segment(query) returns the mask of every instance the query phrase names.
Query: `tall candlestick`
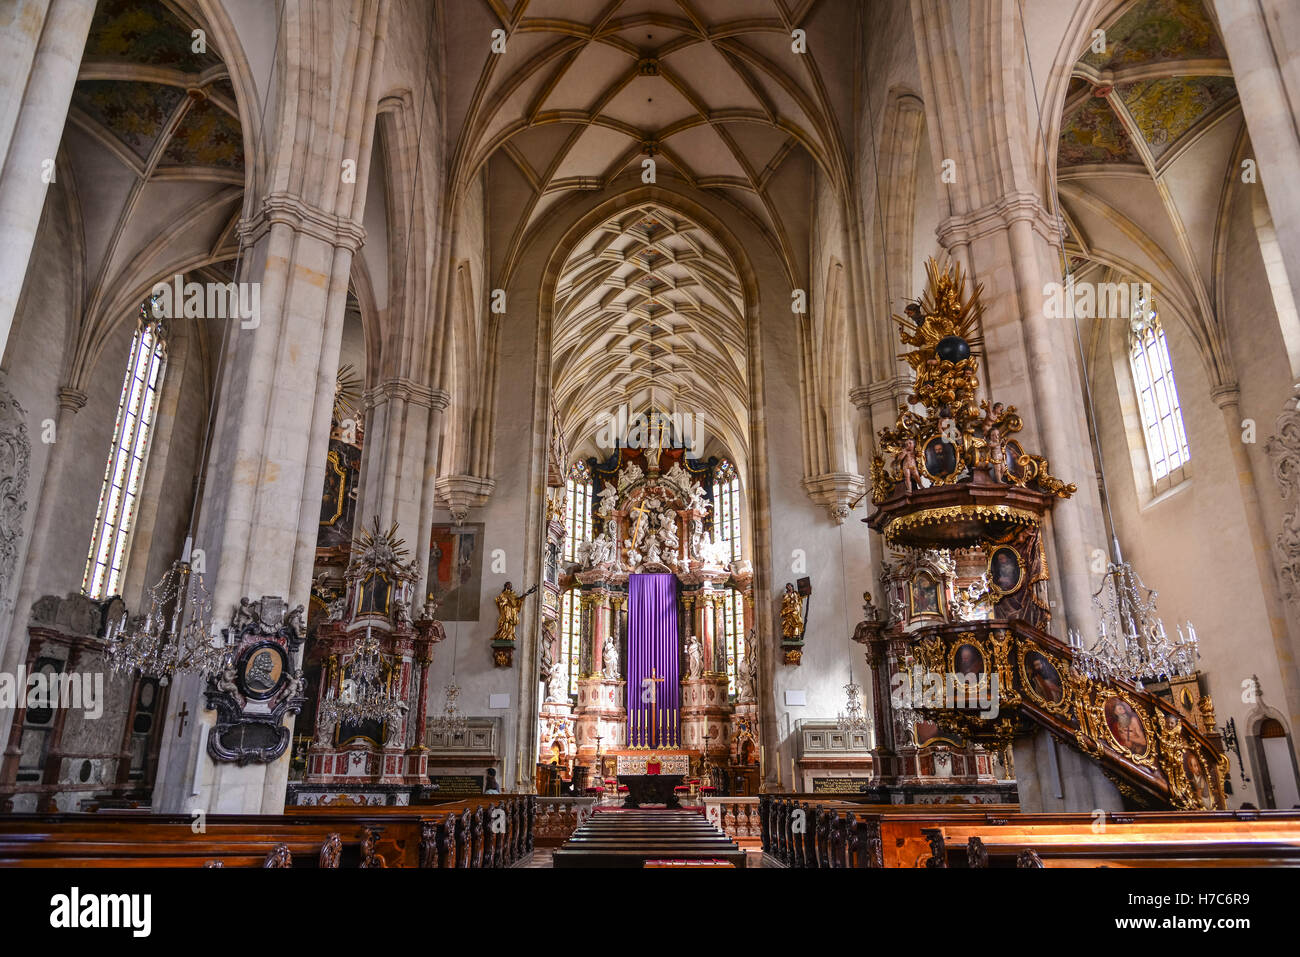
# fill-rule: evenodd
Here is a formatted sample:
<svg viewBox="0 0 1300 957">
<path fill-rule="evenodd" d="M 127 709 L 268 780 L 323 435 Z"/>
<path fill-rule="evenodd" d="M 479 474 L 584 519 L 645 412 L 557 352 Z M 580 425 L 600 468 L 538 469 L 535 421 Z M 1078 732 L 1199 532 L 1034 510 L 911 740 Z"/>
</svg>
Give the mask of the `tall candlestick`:
<svg viewBox="0 0 1300 957">
<path fill-rule="evenodd" d="M 792 791 L 797 792 L 799 789 L 797 785 L 796 762 L 793 756 L 791 759 L 791 787 Z"/>
</svg>

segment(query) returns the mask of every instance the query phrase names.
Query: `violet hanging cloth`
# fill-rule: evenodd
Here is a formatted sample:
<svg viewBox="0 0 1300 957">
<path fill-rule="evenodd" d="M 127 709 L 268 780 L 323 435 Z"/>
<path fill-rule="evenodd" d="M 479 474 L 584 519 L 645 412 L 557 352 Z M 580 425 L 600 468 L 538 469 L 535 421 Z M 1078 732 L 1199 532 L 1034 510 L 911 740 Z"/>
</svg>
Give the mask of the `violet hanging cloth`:
<svg viewBox="0 0 1300 957">
<path fill-rule="evenodd" d="M 664 573 L 629 575 L 627 689 L 629 745 L 661 748 L 678 740 L 677 721 L 680 700 L 677 587 L 675 575 Z M 651 718 L 650 685 L 654 687 L 653 696 L 654 718 Z"/>
</svg>

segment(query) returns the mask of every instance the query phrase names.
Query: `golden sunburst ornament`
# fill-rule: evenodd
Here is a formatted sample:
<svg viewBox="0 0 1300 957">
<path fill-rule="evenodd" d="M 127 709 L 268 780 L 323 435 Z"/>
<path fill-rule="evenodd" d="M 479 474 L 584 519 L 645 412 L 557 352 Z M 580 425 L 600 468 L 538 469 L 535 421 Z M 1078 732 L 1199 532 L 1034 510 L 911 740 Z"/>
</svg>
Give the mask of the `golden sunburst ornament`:
<svg viewBox="0 0 1300 957">
<path fill-rule="evenodd" d="M 354 366 L 350 363 L 342 366 L 337 370 L 333 406 L 333 417 L 338 424 L 348 420 L 356 420 L 358 412 L 357 404 L 361 397 L 363 382 L 362 378 L 354 373 Z"/>
</svg>

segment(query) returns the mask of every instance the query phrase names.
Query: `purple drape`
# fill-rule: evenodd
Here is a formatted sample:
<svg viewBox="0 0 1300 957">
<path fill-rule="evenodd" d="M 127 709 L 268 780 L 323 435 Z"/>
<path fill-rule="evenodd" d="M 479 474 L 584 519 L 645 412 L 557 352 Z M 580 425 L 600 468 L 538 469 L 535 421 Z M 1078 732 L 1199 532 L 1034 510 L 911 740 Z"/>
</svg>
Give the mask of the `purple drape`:
<svg viewBox="0 0 1300 957">
<path fill-rule="evenodd" d="M 627 692 L 628 702 L 628 744 L 663 748 L 668 741 L 677 739 L 677 722 L 680 694 L 678 629 L 676 579 L 672 574 L 633 574 L 629 576 Z M 650 740 L 642 730 L 650 727 L 650 703 L 643 701 L 646 680 L 653 677 L 664 679 L 655 683 L 655 736 Z"/>
</svg>

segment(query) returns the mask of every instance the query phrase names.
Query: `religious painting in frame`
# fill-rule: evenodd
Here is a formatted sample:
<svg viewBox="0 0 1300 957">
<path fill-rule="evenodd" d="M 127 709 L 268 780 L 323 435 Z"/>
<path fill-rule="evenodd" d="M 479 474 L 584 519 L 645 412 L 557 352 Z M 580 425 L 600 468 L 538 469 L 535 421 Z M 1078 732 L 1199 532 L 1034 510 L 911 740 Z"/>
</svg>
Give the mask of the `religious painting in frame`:
<svg viewBox="0 0 1300 957">
<path fill-rule="evenodd" d="M 990 584 L 990 592 L 995 602 L 1017 591 L 1025 580 L 1025 566 L 1023 560 L 1015 548 L 1003 544 L 992 549 L 989 554 L 987 572 Z"/>
<path fill-rule="evenodd" d="M 957 446 L 939 434 L 934 434 L 922 443 L 919 463 L 922 472 L 934 483 L 944 484 L 952 480 L 961 468 L 961 454 Z"/>
<path fill-rule="evenodd" d="M 1019 664 L 1022 684 L 1033 701 L 1050 711 L 1063 714 L 1069 712 L 1061 666 L 1053 657 L 1034 647 L 1022 644 L 1020 648 Z"/>
<path fill-rule="evenodd" d="M 363 580 L 357 594 L 357 615 L 389 615 L 392 592 L 392 585 L 387 576 L 381 572 L 375 571 Z"/>
<path fill-rule="evenodd" d="M 1025 453 L 1018 440 L 1012 439 L 1004 442 L 1004 479 L 1015 485 L 1024 485 L 1026 481 L 1026 468 L 1020 464 L 1019 460 Z"/>
<path fill-rule="evenodd" d="M 946 620 L 944 609 L 944 597 L 938 581 L 927 572 L 922 571 L 917 573 L 908 585 L 909 620 L 927 619 Z"/>
<path fill-rule="evenodd" d="M 1115 749 L 1139 762 L 1150 764 L 1153 760 L 1151 741 L 1154 735 L 1148 716 L 1122 693 L 1112 695 L 1104 701 L 1101 709 L 1103 720 Z"/>
<path fill-rule="evenodd" d="M 953 674 L 963 676 L 976 676 L 988 672 L 987 663 L 989 657 L 985 649 L 971 638 L 965 635 L 951 646 L 949 657 L 949 671 Z"/>
<path fill-rule="evenodd" d="M 468 523 L 460 525 L 432 525 L 429 557 L 428 600 L 438 603 L 438 618 L 443 621 L 478 621 L 480 616 L 483 554 L 484 523 Z"/>
<path fill-rule="evenodd" d="M 1196 748 L 1190 747 L 1184 751 L 1182 762 L 1182 771 L 1188 794 L 1199 802 L 1203 809 L 1212 810 L 1218 806 L 1210 775 Z"/>
</svg>

